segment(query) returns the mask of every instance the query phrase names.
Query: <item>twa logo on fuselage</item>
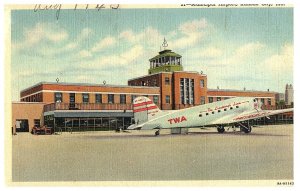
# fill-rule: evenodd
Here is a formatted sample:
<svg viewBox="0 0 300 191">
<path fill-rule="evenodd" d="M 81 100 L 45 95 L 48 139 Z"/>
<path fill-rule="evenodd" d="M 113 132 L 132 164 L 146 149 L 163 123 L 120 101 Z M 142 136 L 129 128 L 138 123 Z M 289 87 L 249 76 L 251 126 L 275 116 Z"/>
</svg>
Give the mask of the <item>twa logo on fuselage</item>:
<svg viewBox="0 0 300 191">
<path fill-rule="evenodd" d="M 169 119 L 168 120 L 170 124 L 176 123 L 174 124 L 179 123 L 180 123 L 184 121 L 188 121 L 187 120 L 185 116 L 180 116 L 182 117 L 178 117 Z"/>
</svg>

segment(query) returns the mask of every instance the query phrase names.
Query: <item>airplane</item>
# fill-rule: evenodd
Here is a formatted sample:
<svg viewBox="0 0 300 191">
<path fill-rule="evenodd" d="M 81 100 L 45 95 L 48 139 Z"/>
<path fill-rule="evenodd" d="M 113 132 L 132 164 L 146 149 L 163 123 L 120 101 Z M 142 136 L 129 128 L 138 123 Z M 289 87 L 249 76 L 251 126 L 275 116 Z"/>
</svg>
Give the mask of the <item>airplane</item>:
<svg viewBox="0 0 300 191">
<path fill-rule="evenodd" d="M 242 131 L 246 133 L 250 133 L 253 127 L 249 124 L 249 120 L 266 117 L 277 114 L 289 112 L 293 111 L 294 108 L 277 110 L 262 110 L 261 105 L 258 100 L 252 97 L 238 97 L 212 103 L 192 107 L 179 110 L 162 111 L 147 97 L 140 96 L 134 99 L 133 105 L 134 121 L 135 123 L 129 126 L 126 130 L 157 130 L 154 135 L 158 136 L 161 129 L 182 128 L 191 128 L 209 126 L 216 126 L 218 133 L 224 133 L 226 125 L 232 125 L 233 128 L 238 127 Z"/>
</svg>

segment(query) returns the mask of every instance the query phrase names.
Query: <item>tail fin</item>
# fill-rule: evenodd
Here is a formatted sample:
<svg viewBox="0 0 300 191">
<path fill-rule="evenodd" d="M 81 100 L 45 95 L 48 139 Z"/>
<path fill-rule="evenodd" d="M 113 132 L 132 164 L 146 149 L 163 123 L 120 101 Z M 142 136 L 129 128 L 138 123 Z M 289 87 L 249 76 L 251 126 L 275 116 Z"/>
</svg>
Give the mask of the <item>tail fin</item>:
<svg viewBox="0 0 300 191">
<path fill-rule="evenodd" d="M 156 118 L 161 111 L 148 97 L 144 97 L 142 96 L 134 99 L 133 105 L 133 109 L 135 122 L 136 125 L 143 123 L 151 119 Z"/>
</svg>

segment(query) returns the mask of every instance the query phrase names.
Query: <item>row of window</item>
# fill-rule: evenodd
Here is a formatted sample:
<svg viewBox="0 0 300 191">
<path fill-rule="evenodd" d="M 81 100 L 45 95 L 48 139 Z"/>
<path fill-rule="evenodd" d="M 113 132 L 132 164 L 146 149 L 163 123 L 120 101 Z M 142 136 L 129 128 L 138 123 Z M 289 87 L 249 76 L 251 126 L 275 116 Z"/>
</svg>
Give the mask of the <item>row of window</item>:
<svg viewBox="0 0 300 191">
<path fill-rule="evenodd" d="M 41 93 L 36 94 L 31 96 L 25 97 L 27 98 L 22 98 L 21 101 L 30 102 L 42 102 L 43 100 L 42 101 L 42 97 Z"/>
<path fill-rule="evenodd" d="M 208 116 L 210 114 L 208 111 L 205 115 Z M 223 111 L 227 111 L 227 108 L 224 108 Z M 199 118 L 200 117 L 204 116 L 201 114 L 199 114 Z M 233 108 L 234 107 L 230 107 L 229 110 L 232 110 Z M 211 114 L 215 114 L 214 110 L 213 112 L 212 110 Z M 218 114 L 219 113 L 223 110 L 218 110 Z M 237 108 L 239 108 L 239 106 L 234 106 Z"/>
<path fill-rule="evenodd" d="M 186 78 L 180 78 L 180 96 L 181 104 L 194 104 L 194 79 Z"/>
<path fill-rule="evenodd" d="M 63 96 L 61 92 L 56 92 L 54 95 L 55 102 L 63 102 Z M 86 93 L 82 93 L 82 103 L 90 103 L 90 94 Z M 113 94 L 108 94 L 107 99 L 107 103 L 112 104 L 116 103 L 115 102 L 115 95 Z M 95 103 L 103 103 L 103 99 L 102 94 L 94 94 L 95 96 Z M 122 104 L 126 104 L 126 95 L 124 94 L 120 94 L 120 99 L 118 103 Z M 74 103 L 75 101 L 75 95 L 74 93 L 70 93 L 69 101 L 70 103 Z M 158 104 L 159 99 L 158 95 L 154 95 L 153 98 L 153 102 L 156 104 Z M 136 95 L 131 95 L 131 103 L 133 103 L 133 100 L 138 96 Z M 145 95 L 143 96 L 147 97 L 149 96 Z"/>
<path fill-rule="evenodd" d="M 208 97 L 208 99 L 209 103 L 213 103 L 214 101 L 213 97 Z M 265 98 L 260 98 L 262 104 L 265 105 L 266 103 L 265 102 Z M 267 104 L 270 105 L 271 105 L 271 98 L 267 98 Z M 216 99 L 217 101 L 221 101 L 221 97 L 217 97 Z M 223 100 L 226 100 L 230 98 L 231 97 L 224 97 Z"/>
<path fill-rule="evenodd" d="M 158 86 L 157 79 L 155 78 L 151 80 L 145 80 L 147 81 L 142 80 L 139 85 L 139 82 L 138 82 L 135 84 L 132 83 L 131 85 L 133 85 L 140 86 L 138 85 L 145 86 Z M 171 83 L 171 81 L 169 77 L 165 77 L 165 85 L 170 85 Z M 205 87 L 205 83 L 204 80 L 200 80 L 200 87 L 203 88 Z M 181 79 L 183 79 L 182 77 Z M 193 78 L 192 80 L 194 80 Z"/>
</svg>

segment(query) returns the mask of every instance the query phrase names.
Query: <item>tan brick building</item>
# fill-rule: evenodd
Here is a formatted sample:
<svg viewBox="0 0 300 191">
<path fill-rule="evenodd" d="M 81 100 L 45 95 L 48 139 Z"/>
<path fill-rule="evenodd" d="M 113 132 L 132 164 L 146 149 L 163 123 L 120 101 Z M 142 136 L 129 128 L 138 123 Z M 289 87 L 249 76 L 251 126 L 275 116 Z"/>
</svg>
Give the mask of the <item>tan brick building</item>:
<svg viewBox="0 0 300 191">
<path fill-rule="evenodd" d="M 45 125 L 66 130 L 67 128 L 72 127 L 73 130 L 112 130 L 120 127 L 129 126 L 132 122 L 133 113 L 132 112 L 132 100 L 138 96 L 148 96 L 155 104 L 160 105 L 160 90 L 158 87 L 154 87 L 109 85 L 71 83 L 60 83 L 42 82 L 21 91 L 20 96 L 21 102 L 13 103 L 12 107 L 13 113 L 13 126 L 17 128 L 20 122 L 22 131 L 26 130 L 30 131 L 34 126 Z"/>
<path fill-rule="evenodd" d="M 74 83 L 62 83 L 42 82 L 22 90 L 20 94 L 20 102 L 16 102 L 12 103 L 12 119 L 14 127 L 18 127 L 20 131 L 29 131 L 35 126 L 47 124 L 45 125 L 52 127 L 56 130 L 66 130 L 71 127 L 74 130 L 112 130 L 121 127 L 125 128 L 131 124 L 133 116 L 132 107 L 133 99 L 138 96 L 147 96 L 162 110 L 175 110 L 227 99 L 234 97 L 252 97 L 256 98 L 268 109 L 275 109 L 275 98 L 276 92 L 266 91 L 211 89 L 207 89 L 207 75 L 193 71 L 183 71 L 181 55 L 166 49 L 159 52 L 159 54 L 149 60 L 150 66 L 148 70 L 148 75 L 130 79 L 127 86 L 117 85 L 94 84 Z"/>
<path fill-rule="evenodd" d="M 220 101 L 235 97 L 254 97 L 258 99 L 262 104 L 262 105 L 269 106 L 275 106 L 275 97 L 277 92 L 265 91 L 245 90 L 237 90 L 219 89 L 208 89 L 207 93 L 208 101 L 209 103 L 217 101 Z"/>
</svg>

